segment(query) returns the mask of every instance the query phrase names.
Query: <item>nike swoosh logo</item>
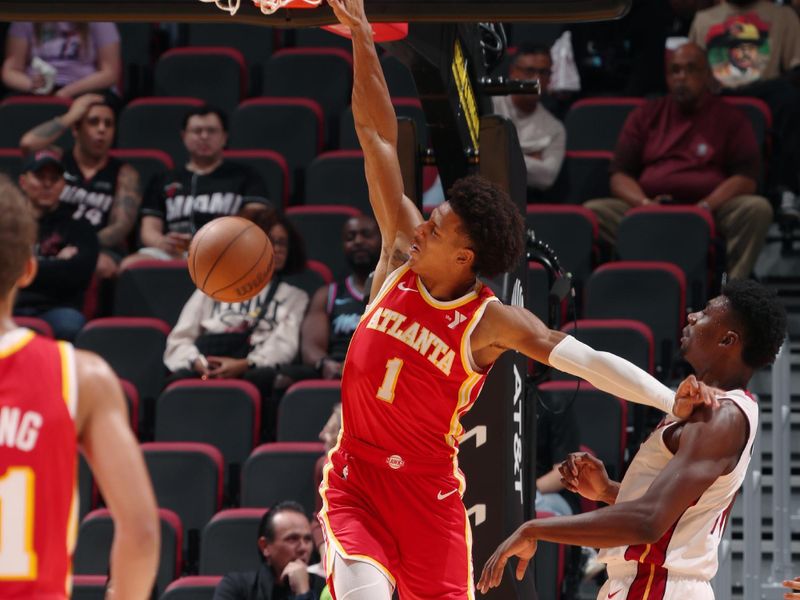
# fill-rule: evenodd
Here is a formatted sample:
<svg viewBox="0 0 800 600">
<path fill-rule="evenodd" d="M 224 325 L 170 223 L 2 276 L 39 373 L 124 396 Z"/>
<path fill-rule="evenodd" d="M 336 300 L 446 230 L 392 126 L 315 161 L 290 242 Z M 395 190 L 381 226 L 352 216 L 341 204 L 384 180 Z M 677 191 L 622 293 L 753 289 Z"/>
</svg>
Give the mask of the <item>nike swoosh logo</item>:
<svg viewBox="0 0 800 600">
<path fill-rule="evenodd" d="M 411 292 L 418 292 L 418 290 L 411 288 L 407 287 L 404 283 L 400 282 L 397 286 L 399 290 L 406 292 L 406 291 Z"/>
<path fill-rule="evenodd" d="M 608 595 L 608 599 L 611 599 L 615 597 L 622 589 L 619 589 L 612 593 L 609 593 Z"/>
<path fill-rule="evenodd" d="M 456 488 L 447 493 L 443 494 L 441 490 L 438 492 L 437 497 L 438 500 L 442 500 L 450 496 L 458 491 L 458 489 Z"/>
<path fill-rule="evenodd" d="M 337 298 L 333 301 L 335 305 L 340 306 L 348 303 L 350 299 L 344 298 Z"/>
</svg>

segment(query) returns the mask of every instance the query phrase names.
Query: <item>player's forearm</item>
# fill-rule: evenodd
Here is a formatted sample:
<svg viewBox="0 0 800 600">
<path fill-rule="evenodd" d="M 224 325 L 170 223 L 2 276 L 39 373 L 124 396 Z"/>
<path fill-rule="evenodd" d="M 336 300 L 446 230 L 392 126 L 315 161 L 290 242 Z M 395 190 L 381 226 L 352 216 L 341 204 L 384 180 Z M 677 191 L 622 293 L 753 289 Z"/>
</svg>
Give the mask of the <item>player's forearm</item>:
<svg viewBox="0 0 800 600">
<path fill-rule="evenodd" d="M 110 561 L 110 600 L 139 600 L 150 597 L 155 580 L 159 554 L 159 533 L 156 527 L 147 525 L 148 521 L 130 527 L 116 526 Z"/>
<path fill-rule="evenodd" d="M 524 536 L 538 540 L 574 545 L 603 548 L 651 543 L 657 540 L 660 536 L 653 526 L 652 510 L 645 506 L 629 502 L 607 507 L 588 513 L 564 517 L 556 517 L 532 520 L 520 526 Z"/>
<path fill-rule="evenodd" d="M 362 145 L 368 144 L 375 137 L 396 147 L 397 133 L 397 123 L 388 88 L 375 48 L 370 24 L 365 21 L 357 28 L 352 30 L 354 62 L 354 77 L 352 99 L 352 107 L 356 130 Z"/>
<path fill-rule="evenodd" d="M 549 364 L 558 369 L 584 379 L 597 388 L 611 394 L 629 401 L 654 407 L 668 414 L 672 413 L 674 402 L 674 392 L 647 373 L 626 360 L 607 352 L 600 352 L 595 350 L 571 336 L 567 336 L 553 348 L 548 359 Z"/>
</svg>

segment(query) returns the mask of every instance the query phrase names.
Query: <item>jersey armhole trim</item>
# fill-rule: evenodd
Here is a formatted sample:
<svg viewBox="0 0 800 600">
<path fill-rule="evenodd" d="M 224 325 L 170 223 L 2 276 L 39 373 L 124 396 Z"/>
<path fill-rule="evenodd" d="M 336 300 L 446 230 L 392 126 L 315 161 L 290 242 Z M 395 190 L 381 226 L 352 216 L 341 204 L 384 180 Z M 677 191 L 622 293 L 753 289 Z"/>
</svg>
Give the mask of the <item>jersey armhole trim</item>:
<svg viewBox="0 0 800 600">
<path fill-rule="evenodd" d="M 77 413 L 78 385 L 75 358 L 75 352 L 73 346 L 66 342 L 58 341 L 58 348 L 61 359 L 62 389 L 62 396 L 72 419 L 75 420 Z"/>
<path fill-rule="evenodd" d="M 461 356 L 462 364 L 466 372 L 470 375 L 483 375 L 490 369 L 480 369 L 475 362 L 472 352 L 471 345 L 471 336 L 480 321 L 486 309 L 491 302 L 499 302 L 499 298 L 495 296 L 489 296 L 483 300 L 481 304 L 476 310 L 463 334 L 461 346 Z"/>
</svg>

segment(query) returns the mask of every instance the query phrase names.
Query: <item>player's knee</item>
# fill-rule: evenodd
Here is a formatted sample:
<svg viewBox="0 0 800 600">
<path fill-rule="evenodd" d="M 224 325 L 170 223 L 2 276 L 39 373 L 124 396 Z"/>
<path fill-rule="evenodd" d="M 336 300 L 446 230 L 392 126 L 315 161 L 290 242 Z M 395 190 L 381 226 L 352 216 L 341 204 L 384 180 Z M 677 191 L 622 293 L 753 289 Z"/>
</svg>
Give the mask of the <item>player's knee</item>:
<svg viewBox="0 0 800 600">
<path fill-rule="evenodd" d="M 337 554 L 334 560 L 334 567 L 333 582 L 337 600 L 391 600 L 393 587 L 386 575 L 373 565 L 365 562 L 348 560 Z"/>
</svg>

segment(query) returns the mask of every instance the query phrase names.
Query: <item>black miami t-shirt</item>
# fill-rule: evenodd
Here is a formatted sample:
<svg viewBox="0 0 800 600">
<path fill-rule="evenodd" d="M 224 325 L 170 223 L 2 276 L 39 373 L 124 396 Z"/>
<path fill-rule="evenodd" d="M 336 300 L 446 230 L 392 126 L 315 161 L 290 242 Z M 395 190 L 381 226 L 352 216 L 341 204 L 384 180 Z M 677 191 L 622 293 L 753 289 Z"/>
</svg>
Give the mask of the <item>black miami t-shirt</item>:
<svg viewBox="0 0 800 600">
<path fill-rule="evenodd" d="M 260 176 L 250 167 L 232 162 L 224 161 L 212 172 L 201 175 L 190 171 L 184 166 L 154 177 L 145 195 L 142 207 L 142 215 L 158 217 L 164 221 L 164 232 L 192 233 L 216 217 L 237 214 L 244 203 L 257 202 L 269 204 L 266 187 Z"/>
</svg>

